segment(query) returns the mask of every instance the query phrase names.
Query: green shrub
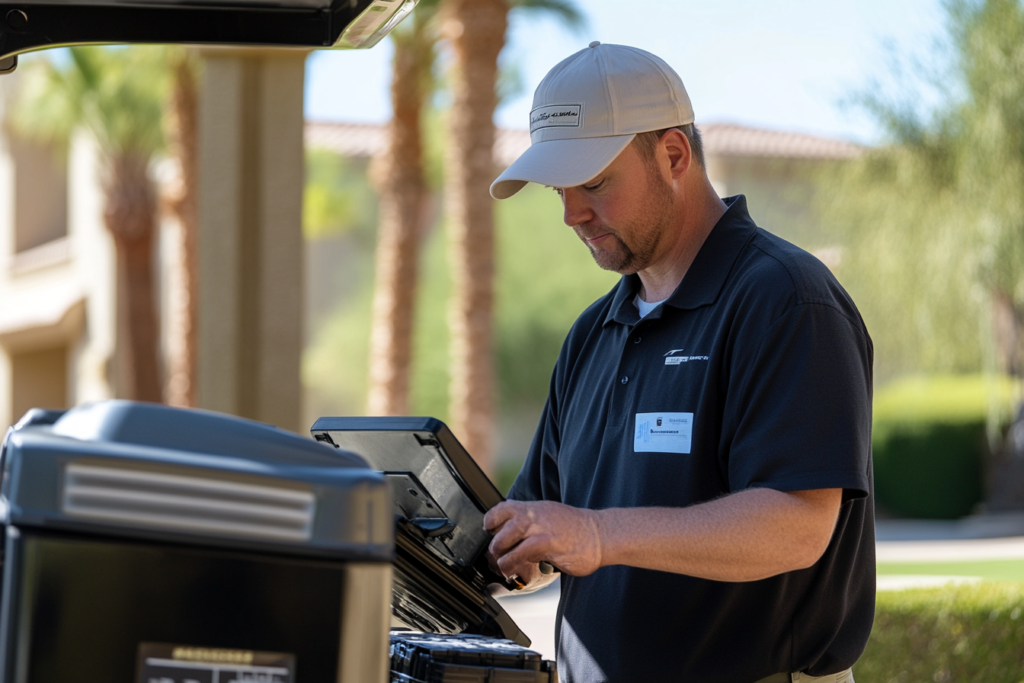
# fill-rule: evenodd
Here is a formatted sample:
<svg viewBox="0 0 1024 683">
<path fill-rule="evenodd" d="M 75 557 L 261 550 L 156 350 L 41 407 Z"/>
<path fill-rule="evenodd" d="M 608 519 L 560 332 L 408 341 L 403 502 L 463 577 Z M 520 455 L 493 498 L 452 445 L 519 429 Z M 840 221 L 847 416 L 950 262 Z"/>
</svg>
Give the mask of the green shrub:
<svg viewBox="0 0 1024 683">
<path fill-rule="evenodd" d="M 977 584 L 928 589 L 878 592 L 874 625 L 864 654 L 854 668 L 855 679 L 863 683 L 917 683 L 931 681 L 938 683 L 1024 683 L 1024 584 L 1008 582 L 984 582 Z"/>
<path fill-rule="evenodd" d="M 1005 422 L 1011 405 L 1011 385 L 1009 380 L 978 375 L 903 378 L 876 393 L 874 405 L 873 445 L 876 500 L 888 510 L 901 516 L 917 518 L 954 519 L 969 514 L 983 496 L 983 465 L 987 450 L 986 425 L 992 416 L 995 422 Z"/>
<path fill-rule="evenodd" d="M 937 422 L 891 424 L 874 439 L 875 491 L 877 500 L 888 510 L 903 517 L 938 519 L 955 519 L 967 515 L 982 499 L 982 462 L 980 454 L 984 446 L 985 426 L 984 420 L 957 424 Z"/>
</svg>

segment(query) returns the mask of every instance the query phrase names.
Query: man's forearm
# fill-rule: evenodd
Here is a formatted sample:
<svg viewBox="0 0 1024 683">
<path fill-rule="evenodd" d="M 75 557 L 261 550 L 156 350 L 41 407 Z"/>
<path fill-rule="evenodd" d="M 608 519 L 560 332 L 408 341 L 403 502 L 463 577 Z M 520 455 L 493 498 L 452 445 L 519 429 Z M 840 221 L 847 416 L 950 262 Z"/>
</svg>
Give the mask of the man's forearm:
<svg viewBox="0 0 1024 683">
<path fill-rule="evenodd" d="M 685 508 L 620 508 L 594 511 L 600 531 L 601 566 L 620 564 L 684 574 L 721 581 L 751 581 L 810 566 L 822 555 L 832 535 L 841 499 L 841 489 L 828 489 L 790 493 L 765 488 L 746 490 L 717 500 Z"/>
<path fill-rule="evenodd" d="M 485 518 L 485 525 L 495 536 L 489 548 L 502 573 L 532 580 L 538 577 L 537 562 L 546 561 L 574 576 L 585 576 L 604 566 L 619 564 L 684 574 L 721 581 L 752 581 L 813 565 L 826 549 L 834 529 L 841 500 L 841 489 L 821 489 L 787 493 L 771 489 L 750 489 L 708 502 L 684 508 L 617 508 L 594 511 L 547 501 L 524 502 L 508 501 L 493 508 Z"/>
</svg>

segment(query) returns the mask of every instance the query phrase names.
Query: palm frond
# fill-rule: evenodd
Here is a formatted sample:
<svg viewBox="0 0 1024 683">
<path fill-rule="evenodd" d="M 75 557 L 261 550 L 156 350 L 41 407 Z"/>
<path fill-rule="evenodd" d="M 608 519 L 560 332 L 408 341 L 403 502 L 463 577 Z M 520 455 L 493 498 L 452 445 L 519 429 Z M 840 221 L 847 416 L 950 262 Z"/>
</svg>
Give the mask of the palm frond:
<svg viewBox="0 0 1024 683">
<path fill-rule="evenodd" d="M 72 47 L 67 50 L 67 59 L 40 58 L 28 71 L 25 86 L 15 106 L 14 123 L 19 132 L 29 137 L 44 140 L 67 139 L 76 127 L 88 128 L 107 154 L 128 153 L 148 157 L 164 146 L 162 124 L 169 85 L 169 73 L 166 49 L 158 47 Z"/>
<path fill-rule="evenodd" d="M 66 142 L 81 119 L 77 85 L 67 72 L 56 69 L 48 58 L 34 60 L 25 65 L 23 80 L 12 107 L 10 121 L 15 131 L 25 138 L 44 143 Z"/>
</svg>

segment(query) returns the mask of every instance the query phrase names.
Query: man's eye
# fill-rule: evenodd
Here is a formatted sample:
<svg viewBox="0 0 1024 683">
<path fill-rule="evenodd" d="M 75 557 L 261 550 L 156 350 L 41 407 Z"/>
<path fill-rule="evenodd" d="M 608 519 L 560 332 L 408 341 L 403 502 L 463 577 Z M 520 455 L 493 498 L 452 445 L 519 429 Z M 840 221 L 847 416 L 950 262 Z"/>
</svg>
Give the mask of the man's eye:
<svg viewBox="0 0 1024 683">
<path fill-rule="evenodd" d="M 584 189 L 591 191 L 595 190 L 599 188 L 603 185 L 604 181 L 602 178 L 602 180 L 590 185 L 584 185 Z"/>
</svg>

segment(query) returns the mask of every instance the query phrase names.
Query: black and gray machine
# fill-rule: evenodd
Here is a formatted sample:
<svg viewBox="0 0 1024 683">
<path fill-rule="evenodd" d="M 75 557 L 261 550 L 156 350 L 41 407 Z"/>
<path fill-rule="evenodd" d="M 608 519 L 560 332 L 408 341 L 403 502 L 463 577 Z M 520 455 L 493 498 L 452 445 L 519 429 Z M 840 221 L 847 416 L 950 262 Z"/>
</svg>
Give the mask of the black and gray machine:
<svg viewBox="0 0 1024 683">
<path fill-rule="evenodd" d="M 356 456 L 262 424 L 216 414 L 112 400 L 59 413 L 33 410 L 8 433 L 3 444 L 2 502 L 5 507 L 2 596 L 0 600 L 0 677 L 9 683 L 199 682 L 258 681 L 268 683 L 373 682 L 386 680 L 393 549 L 393 520 L 388 482 Z"/>
<path fill-rule="evenodd" d="M 488 592 L 488 584 L 502 580 L 487 567 L 482 516 L 501 496 L 440 421 L 417 418 L 321 418 L 313 428 L 314 441 L 258 423 L 219 414 L 123 401 L 107 401 L 62 412 L 32 410 L 6 434 L 0 455 L 3 566 L 0 599 L 0 683 L 103 683 L 134 680 L 143 683 L 258 681 L 262 683 L 439 683 L 457 681 L 554 683 L 554 666 L 526 648 L 530 642 Z"/>
</svg>

